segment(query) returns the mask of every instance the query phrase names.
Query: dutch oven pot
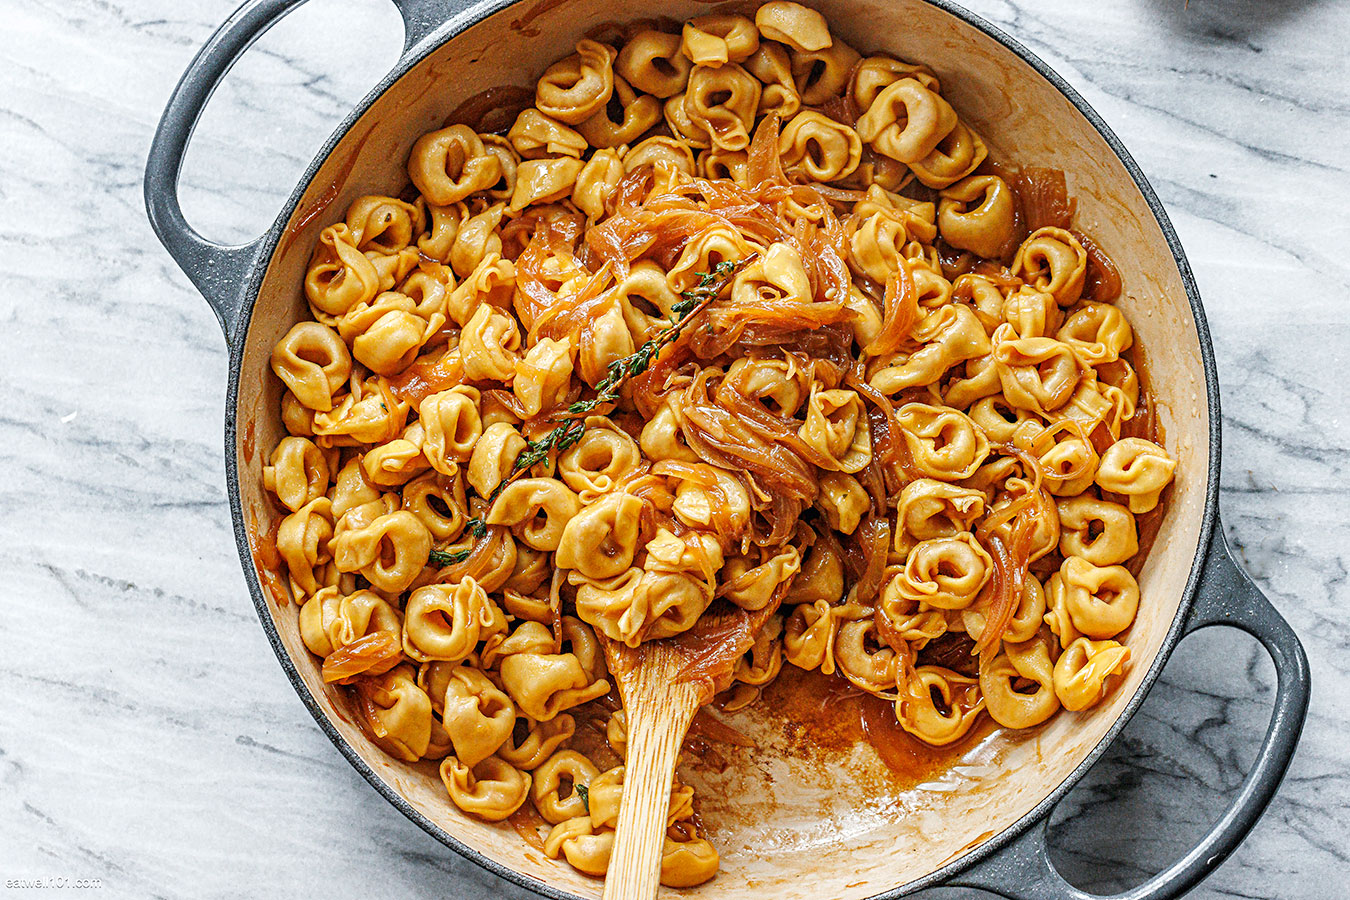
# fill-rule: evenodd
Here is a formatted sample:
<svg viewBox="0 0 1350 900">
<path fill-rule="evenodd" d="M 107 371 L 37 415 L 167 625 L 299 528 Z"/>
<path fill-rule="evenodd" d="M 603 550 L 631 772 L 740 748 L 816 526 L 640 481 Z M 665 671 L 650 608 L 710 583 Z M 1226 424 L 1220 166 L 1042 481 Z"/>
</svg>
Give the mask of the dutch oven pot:
<svg viewBox="0 0 1350 900">
<path fill-rule="evenodd" d="M 1108 250 L 1124 274 L 1127 293 L 1118 302 L 1133 324 L 1148 365 L 1166 445 L 1179 461 L 1178 476 L 1155 544 L 1139 579 L 1144 599 L 1127 641 L 1133 660 L 1121 685 L 1088 713 L 1058 716 L 1029 739 L 1007 745 L 989 765 L 953 775 L 957 790 L 901 793 L 876 776 L 879 762 L 861 746 L 844 764 L 825 766 L 784 745 L 768 711 L 746 728 L 759 742 L 754 763 L 690 774 L 723 858 L 717 878 L 687 893 L 710 898 L 887 898 L 935 885 L 973 885 L 1015 898 L 1089 898 L 1059 877 L 1046 852 L 1046 830 L 1051 811 L 1122 730 L 1183 636 L 1204 626 L 1225 625 L 1252 633 L 1272 656 L 1278 677 L 1273 717 L 1255 764 L 1222 817 L 1183 859 L 1121 898 L 1172 898 L 1192 887 L 1234 850 L 1272 798 L 1293 754 L 1311 690 L 1306 657 L 1293 631 L 1234 562 L 1217 517 L 1221 418 L 1213 352 L 1194 278 L 1163 208 L 1132 158 L 1092 108 L 1047 65 L 1005 33 L 945 0 L 813 0 L 841 37 L 862 50 L 882 50 L 932 65 L 943 82 L 944 94 L 985 139 L 997 159 L 1064 169 L 1077 202 L 1079 226 Z M 151 150 L 144 184 L 149 217 L 160 239 L 217 313 L 231 350 L 224 453 L 238 552 L 262 624 L 297 693 L 340 752 L 391 803 L 435 838 L 495 873 L 552 898 L 598 897 L 602 884 L 527 846 L 509 825 L 478 822 L 455 809 L 430 765 L 406 765 L 384 754 L 364 737 L 300 640 L 295 605 L 279 606 L 250 542 L 250 529 L 265 532 L 276 515 L 263 493 L 261 467 L 283 431 L 278 412 L 281 385 L 268 368 L 272 344 L 308 312 L 300 285 L 316 235 L 362 193 L 397 193 L 411 143 L 466 99 L 494 85 L 530 86 L 549 62 L 570 52 L 578 34 L 607 21 L 669 16 L 681 20 L 710 8 L 690 0 L 530 0 L 394 0 L 406 24 L 405 51 L 391 73 L 348 116 L 310 166 L 271 229 L 249 245 L 228 247 L 205 240 L 185 222 L 176 194 L 182 158 L 203 105 L 241 52 L 301 0 L 250 0 L 219 29 L 192 62 L 169 101 Z"/>
</svg>

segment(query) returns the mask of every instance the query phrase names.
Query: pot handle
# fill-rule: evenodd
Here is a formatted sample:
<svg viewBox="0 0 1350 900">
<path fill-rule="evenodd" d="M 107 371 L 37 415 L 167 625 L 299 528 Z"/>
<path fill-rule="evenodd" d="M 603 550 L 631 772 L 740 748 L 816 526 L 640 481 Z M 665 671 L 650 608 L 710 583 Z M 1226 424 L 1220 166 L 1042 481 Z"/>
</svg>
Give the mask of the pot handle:
<svg viewBox="0 0 1350 900">
<path fill-rule="evenodd" d="M 1310 671 L 1305 653 L 1294 631 L 1233 558 L 1223 534 L 1222 524 L 1216 518 L 1196 599 L 1184 625 L 1184 634 L 1215 625 L 1239 628 L 1257 638 L 1272 657 L 1277 675 L 1277 687 L 1272 718 L 1256 760 L 1231 805 L 1194 848 L 1169 868 L 1132 889 L 1106 898 L 1076 889 L 1060 875 L 1049 856 L 1047 844 L 1048 812 L 1006 847 L 947 881 L 947 885 L 979 888 L 1015 900 L 1165 900 L 1181 896 L 1205 878 L 1238 847 L 1272 799 L 1291 760 L 1304 723 L 1310 695 Z"/>
<path fill-rule="evenodd" d="M 178 187 L 184 154 L 205 104 L 238 58 L 274 24 L 305 0 L 248 0 L 221 25 L 192 60 L 171 95 L 153 138 L 144 177 L 144 197 L 151 226 L 168 252 L 208 302 L 224 330 L 227 342 L 231 339 L 240 316 L 245 280 L 257 261 L 263 238 L 241 245 L 229 246 L 207 240 L 188 224 L 179 204 Z"/>
<path fill-rule="evenodd" d="M 234 247 L 207 240 L 187 222 L 179 203 L 178 186 L 184 154 L 204 107 L 233 65 L 258 38 L 305 0 L 247 0 L 216 30 L 190 63 L 170 97 L 151 144 L 144 177 L 144 197 L 150 223 L 160 241 L 210 305 L 230 342 L 242 313 L 246 280 L 259 261 L 264 237 Z M 422 40 L 451 18 L 473 6 L 473 0 L 392 0 L 405 23 L 404 49 L 400 64 Z"/>
</svg>

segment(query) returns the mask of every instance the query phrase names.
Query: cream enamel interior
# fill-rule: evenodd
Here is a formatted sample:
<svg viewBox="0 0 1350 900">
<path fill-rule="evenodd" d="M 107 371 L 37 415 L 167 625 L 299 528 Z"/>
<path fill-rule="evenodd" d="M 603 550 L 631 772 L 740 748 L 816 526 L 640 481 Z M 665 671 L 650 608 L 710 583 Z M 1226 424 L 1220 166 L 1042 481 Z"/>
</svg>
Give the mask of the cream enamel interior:
<svg viewBox="0 0 1350 900">
<path fill-rule="evenodd" d="M 865 745 L 833 761 L 793 756 L 768 710 L 739 715 L 737 727 L 761 738 L 756 754 L 732 754 L 726 772 L 683 772 L 698 789 L 705 818 L 722 855 L 721 872 L 711 883 L 682 893 L 707 897 L 856 898 L 874 895 L 920 878 L 1010 826 L 1054 789 L 1100 741 L 1134 694 L 1174 619 L 1197 549 L 1205 503 L 1209 424 L 1200 344 L 1178 268 L 1141 193 L 1107 143 L 1061 93 L 1009 50 L 969 24 L 920 0 L 831 0 L 814 4 L 826 14 L 835 33 L 863 51 L 882 50 L 932 66 L 942 80 L 944 94 L 985 139 L 995 159 L 1063 168 L 1078 204 L 1078 224 L 1111 255 L 1124 275 L 1125 295 L 1119 303 L 1134 325 L 1149 368 L 1168 447 L 1180 463 L 1167 514 L 1141 579 L 1143 603 L 1126 641 L 1133 656 L 1126 679 L 1107 700 L 1086 714 L 1062 713 L 1033 738 L 1010 745 L 993 738 L 938 782 L 900 793 L 877 777 L 880 763 Z M 300 289 L 305 265 L 320 228 L 340 219 L 349 201 L 365 193 L 396 193 L 408 180 L 403 165 L 414 139 L 435 127 L 463 100 L 492 85 L 531 85 L 547 63 L 568 53 L 580 33 L 615 17 L 610 0 L 539 0 L 508 7 L 443 45 L 385 92 L 339 143 L 304 193 L 266 273 L 244 346 L 237 411 L 238 463 L 242 508 L 265 531 L 274 515 L 260 484 L 266 455 L 284 433 L 277 410 L 281 386 L 267 364 L 272 344 L 308 312 Z M 521 874 L 583 897 L 599 897 L 602 884 L 527 846 L 509 824 L 486 825 L 453 807 L 430 764 L 409 767 L 371 745 L 346 715 L 339 693 L 322 685 L 318 665 L 299 639 L 295 606 L 277 607 L 269 600 L 278 632 L 305 685 L 342 735 L 380 777 L 455 839 Z M 625 3 L 625 19 L 661 16 L 684 18 L 710 8 L 691 2 Z"/>
</svg>

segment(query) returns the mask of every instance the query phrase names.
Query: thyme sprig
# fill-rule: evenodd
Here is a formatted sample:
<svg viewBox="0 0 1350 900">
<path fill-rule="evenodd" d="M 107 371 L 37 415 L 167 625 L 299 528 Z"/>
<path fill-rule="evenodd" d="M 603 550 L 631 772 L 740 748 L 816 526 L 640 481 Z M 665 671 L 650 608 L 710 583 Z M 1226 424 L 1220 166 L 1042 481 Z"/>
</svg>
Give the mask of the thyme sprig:
<svg viewBox="0 0 1350 900">
<path fill-rule="evenodd" d="M 673 304 L 670 315 L 671 324 L 643 344 L 629 356 L 610 362 L 606 378 L 596 386 L 597 394 L 593 399 L 574 402 L 567 408 L 564 421 L 570 426 L 580 417 L 587 415 L 603 405 L 617 401 L 625 384 L 632 378 L 647 370 L 663 348 L 678 339 L 692 318 L 714 301 L 739 271 L 758 256 L 753 254 L 741 260 L 718 262 L 710 272 L 699 273 L 700 279 L 696 286 L 681 293 L 682 299 Z"/>
<path fill-rule="evenodd" d="M 459 564 L 465 561 L 472 552 L 472 548 L 466 548 L 458 551 L 450 552 L 434 549 L 430 552 L 428 560 L 429 564 L 440 567 Z M 487 536 L 487 525 L 475 516 L 466 521 L 466 529 L 474 539 L 481 539 Z"/>
<path fill-rule="evenodd" d="M 471 551 L 467 549 L 454 552 L 450 552 L 434 549 L 429 552 L 428 562 L 430 565 L 441 567 L 458 564 L 467 559 Z"/>
<path fill-rule="evenodd" d="M 693 318 L 715 300 L 741 270 L 759 256 L 753 253 L 738 261 L 718 262 L 711 271 L 700 273 L 697 285 L 681 293 L 682 299 L 673 304 L 669 317 L 671 323 L 629 355 L 608 364 L 606 377 L 597 385 L 595 397 L 571 403 L 557 420 L 560 424 L 538 439 L 529 440 L 514 460 L 510 474 L 497 485 L 487 499 L 489 507 L 506 487 L 521 477 L 536 465 L 549 459 L 551 454 L 564 452 L 580 440 L 586 429 L 585 418 L 601 407 L 617 401 L 625 384 L 648 369 L 664 348 L 679 338 Z M 471 547 L 451 553 L 438 550 L 432 550 L 428 561 L 433 565 L 442 566 L 463 563 L 473 551 Z M 486 537 L 487 525 L 476 517 L 468 520 L 467 528 L 476 539 Z"/>
</svg>

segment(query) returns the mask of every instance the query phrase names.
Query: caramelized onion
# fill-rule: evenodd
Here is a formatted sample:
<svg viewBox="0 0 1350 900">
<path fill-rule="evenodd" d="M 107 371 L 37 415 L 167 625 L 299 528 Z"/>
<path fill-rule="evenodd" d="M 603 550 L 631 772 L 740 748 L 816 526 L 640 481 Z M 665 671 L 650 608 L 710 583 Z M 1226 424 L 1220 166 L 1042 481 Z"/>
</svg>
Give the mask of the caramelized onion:
<svg viewBox="0 0 1350 900">
<path fill-rule="evenodd" d="M 976 531 L 994 563 L 994 575 L 977 601 L 977 605 L 984 614 L 985 626 L 973 650 L 983 658 L 986 652 L 996 648 L 1002 636 L 1015 614 L 1021 599 L 1029 564 L 1029 559 L 1036 522 L 1031 516 L 1020 516 L 1013 523 L 1011 540 L 1007 544 L 999 533 Z"/>
<path fill-rule="evenodd" d="M 983 659 L 998 643 L 1020 604 L 1036 530 L 1044 518 L 1054 513 L 1052 502 L 1042 487 L 1043 469 L 1038 459 L 1022 449 L 1009 444 L 993 446 L 994 451 L 1016 457 L 1032 480 L 1031 488 L 1022 496 L 1015 499 L 1002 509 L 988 514 L 975 529 L 975 533 L 994 561 L 994 574 L 975 602 L 985 616 L 985 626 L 973 650 Z"/>
<path fill-rule="evenodd" d="M 909 336 L 919 317 L 917 294 L 908 262 L 902 258 L 899 262 L 898 270 L 888 277 L 885 288 L 882 327 L 875 338 L 864 350 L 868 355 L 877 356 L 894 353 Z"/>
<path fill-rule="evenodd" d="M 322 666 L 322 677 L 325 684 L 338 683 L 346 684 L 359 674 L 378 675 L 387 672 L 400 662 L 403 652 L 401 637 L 397 632 L 381 630 L 369 633 L 339 648 L 325 659 Z"/>
<path fill-rule="evenodd" d="M 887 515 L 869 514 L 854 533 L 851 545 L 857 549 L 856 554 L 845 551 L 845 563 L 855 580 L 853 594 L 858 601 L 869 604 L 875 602 L 879 595 L 886 567 L 891 536 L 891 522 Z"/>
<path fill-rule="evenodd" d="M 1064 172 L 1058 169 L 1042 167 L 1024 167 L 1016 177 L 1016 188 L 1028 233 L 1047 226 L 1067 229 L 1071 223 L 1076 203 L 1069 196 Z"/>
<path fill-rule="evenodd" d="M 437 576 L 438 581 L 444 583 L 456 583 L 468 578 L 479 580 L 492 570 L 497 553 L 501 551 L 506 541 L 511 539 L 509 531 L 505 526 L 487 526 L 487 536 L 474 542 L 469 556 L 461 562 L 444 567 Z"/>
<path fill-rule="evenodd" d="M 1112 302 L 1120 296 L 1122 285 L 1121 277 L 1117 268 L 1107 254 L 1090 238 L 1085 234 L 1076 230 L 1071 230 L 1071 234 L 1078 240 L 1087 254 L 1088 260 L 1083 299 L 1095 302 Z"/>
<path fill-rule="evenodd" d="M 818 488 L 814 465 L 830 462 L 820 452 L 803 441 L 797 433 L 795 420 L 779 418 L 735 391 L 712 391 L 710 372 L 705 370 L 693 378 L 681 396 L 682 435 L 691 449 L 707 462 L 728 470 L 747 473 L 775 502 L 755 504 L 758 511 L 772 510 L 773 535 L 787 538 L 793 523 L 780 519 L 789 509 L 779 501 L 800 501 L 803 506 L 815 499 Z"/>
<path fill-rule="evenodd" d="M 405 370 L 388 380 L 390 391 L 401 400 L 419 408 L 423 399 L 433 394 L 442 392 L 464 382 L 462 358 L 457 351 L 450 350 L 433 359 L 420 359 Z"/>
</svg>

